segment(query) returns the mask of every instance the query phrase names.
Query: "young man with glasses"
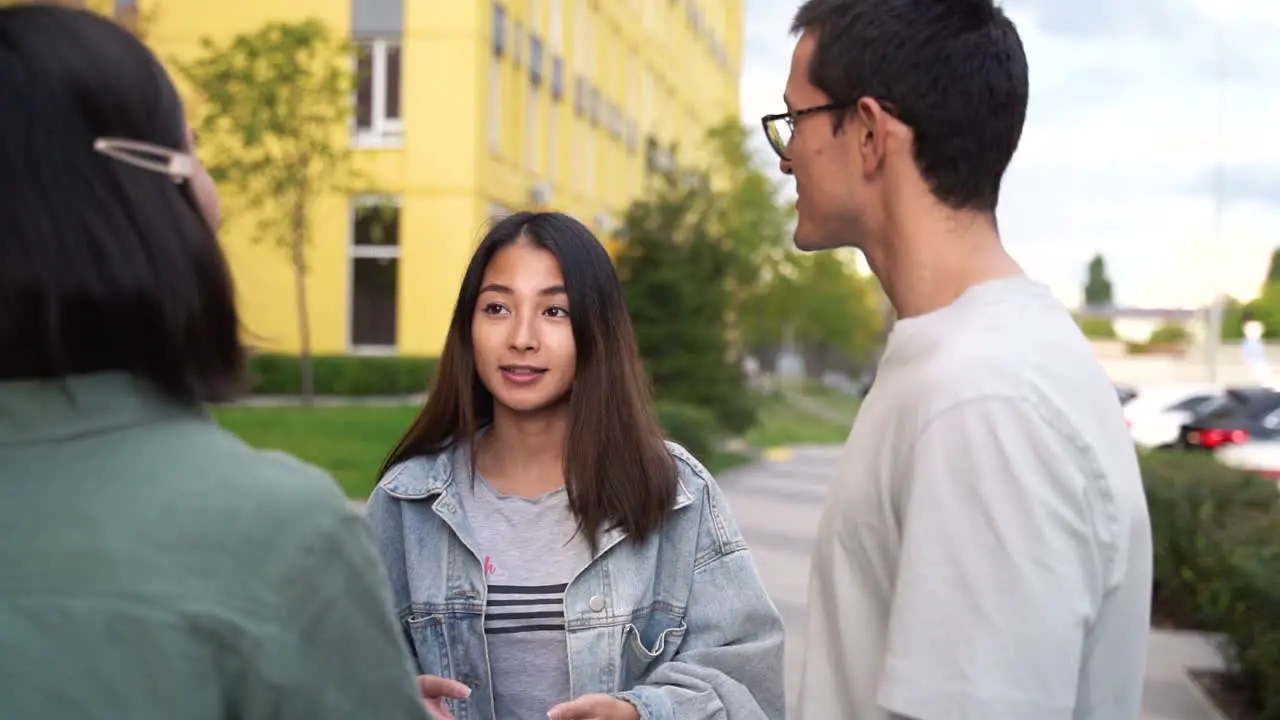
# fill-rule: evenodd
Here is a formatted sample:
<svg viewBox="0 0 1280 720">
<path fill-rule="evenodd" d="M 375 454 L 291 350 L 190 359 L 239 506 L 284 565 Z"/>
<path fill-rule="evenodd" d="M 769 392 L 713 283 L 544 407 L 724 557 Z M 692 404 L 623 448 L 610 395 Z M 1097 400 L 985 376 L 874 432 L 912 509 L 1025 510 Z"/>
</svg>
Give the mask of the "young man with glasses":
<svg viewBox="0 0 1280 720">
<path fill-rule="evenodd" d="M 784 97 L 787 112 L 762 118 L 766 134 L 798 194 L 795 243 L 805 251 L 854 246 L 863 252 L 900 317 L 887 342 L 874 386 L 862 407 L 832 483 L 813 559 L 804 669 L 796 714 L 801 720 L 903 718 L 918 720 L 1137 720 L 1141 702 L 1152 580 L 1150 527 L 1138 465 L 1114 390 L 1069 313 L 1047 288 L 1027 278 L 1002 245 L 995 218 L 1000 182 L 1021 136 L 1028 98 L 1027 61 L 1015 26 L 990 0 L 808 0 L 798 11 L 792 28 L 799 36 Z"/>
</svg>

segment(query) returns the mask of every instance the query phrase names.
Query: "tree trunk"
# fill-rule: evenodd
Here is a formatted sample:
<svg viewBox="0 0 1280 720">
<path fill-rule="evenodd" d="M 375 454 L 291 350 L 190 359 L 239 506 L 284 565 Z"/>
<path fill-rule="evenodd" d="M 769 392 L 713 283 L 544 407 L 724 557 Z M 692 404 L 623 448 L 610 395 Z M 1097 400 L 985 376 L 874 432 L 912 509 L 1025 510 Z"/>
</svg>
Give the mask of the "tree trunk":
<svg viewBox="0 0 1280 720">
<path fill-rule="evenodd" d="M 302 401 L 304 405 L 311 405 L 314 397 L 314 382 L 309 325 L 309 318 L 306 287 L 306 274 L 307 270 L 305 249 L 306 231 L 305 204 L 297 203 L 294 208 L 291 226 L 292 259 L 295 279 L 299 340 L 299 361 Z"/>
</svg>

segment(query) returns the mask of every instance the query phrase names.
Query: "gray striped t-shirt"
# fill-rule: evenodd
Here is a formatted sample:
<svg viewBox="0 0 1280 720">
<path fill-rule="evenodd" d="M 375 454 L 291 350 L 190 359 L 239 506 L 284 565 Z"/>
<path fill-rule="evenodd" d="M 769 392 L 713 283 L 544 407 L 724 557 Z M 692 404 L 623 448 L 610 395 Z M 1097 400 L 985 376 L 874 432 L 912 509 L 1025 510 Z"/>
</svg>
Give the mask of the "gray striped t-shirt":
<svg viewBox="0 0 1280 720">
<path fill-rule="evenodd" d="M 488 591 L 484 627 L 493 682 L 496 717 L 506 720 L 545 720 L 550 707 L 570 699 L 570 682 L 563 599 L 567 583 L 592 559 L 588 543 L 577 533 L 576 521 L 569 508 L 566 491 L 562 488 L 535 499 L 501 494 L 477 473 L 473 484 L 469 479 L 469 467 L 457 472 L 459 495 L 483 560 Z"/>
</svg>

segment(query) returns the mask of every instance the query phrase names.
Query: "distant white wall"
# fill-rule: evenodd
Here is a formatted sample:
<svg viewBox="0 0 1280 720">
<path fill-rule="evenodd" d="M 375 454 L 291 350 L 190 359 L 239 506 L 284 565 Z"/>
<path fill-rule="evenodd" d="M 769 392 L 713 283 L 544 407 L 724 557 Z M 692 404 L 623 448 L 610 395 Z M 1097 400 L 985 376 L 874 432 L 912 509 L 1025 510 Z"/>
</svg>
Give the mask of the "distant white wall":
<svg viewBox="0 0 1280 720">
<path fill-rule="evenodd" d="M 1193 345 L 1188 347 L 1183 358 L 1157 355 L 1125 355 L 1123 342 L 1092 342 L 1094 349 L 1113 382 L 1133 385 L 1208 381 L 1210 377 L 1203 346 Z M 1242 356 L 1240 342 L 1229 342 L 1220 346 L 1217 357 L 1217 381 L 1224 385 L 1255 385 L 1259 382 Z M 1267 344 L 1267 356 L 1274 370 L 1280 369 L 1280 343 Z"/>
</svg>

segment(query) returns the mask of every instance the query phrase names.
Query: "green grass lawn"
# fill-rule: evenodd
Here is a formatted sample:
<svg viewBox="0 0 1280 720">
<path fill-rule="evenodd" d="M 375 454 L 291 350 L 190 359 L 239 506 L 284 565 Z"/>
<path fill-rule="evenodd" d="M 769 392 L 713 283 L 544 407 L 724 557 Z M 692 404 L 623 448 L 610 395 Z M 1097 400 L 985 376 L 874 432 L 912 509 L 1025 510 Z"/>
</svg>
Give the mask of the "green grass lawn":
<svg viewBox="0 0 1280 720">
<path fill-rule="evenodd" d="M 224 406 L 213 409 L 213 415 L 224 428 L 239 435 L 248 443 L 258 448 L 282 450 L 327 470 L 334 475 L 349 497 L 366 498 L 376 483 L 378 470 L 393 445 L 407 428 L 418 410 L 417 406 L 374 407 L 264 407 Z"/>
<path fill-rule="evenodd" d="M 828 407 L 834 412 L 840 413 L 848 416 L 851 424 L 862 398 L 844 391 L 824 386 L 817 383 L 810 383 L 804 388 L 804 393 Z"/>
<path fill-rule="evenodd" d="M 847 413 L 847 419 L 838 422 L 809 413 L 796 407 L 781 396 L 769 396 L 761 401 L 756 425 L 746 432 L 746 439 L 753 447 L 762 448 L 796 444 L 841 444 L 847 439 L 856 410 L 856 404 L 841 408 L 835 404 L 826 402 L 826 398 L 814 398 L 820 400 L 833 411 L 843 416 Z"/>
<path fill-rule="evenodd" d="M 270 407 L 222 406 L 213 409 L 213 415 L 222 426 L 255 447 L 282 450 L 327 470 L 334 475 L 349 497 L 367 498 L 377 480 L 377 473 L 386 455 L 408 426 L 418 409 L 414 406 L 358 406 Z M 797 409 L 782 398 L 763 399 L 757 425 L 746 434 L 747 443 L 757 448 L 802 443 L 843 443 L 848 432 L 854 412 L 849 411 L 849 422 L 835 423 Z M 701 459 L 713 474 L 751 460 L 747 454 L 722 451 Z"/>
</svg>

